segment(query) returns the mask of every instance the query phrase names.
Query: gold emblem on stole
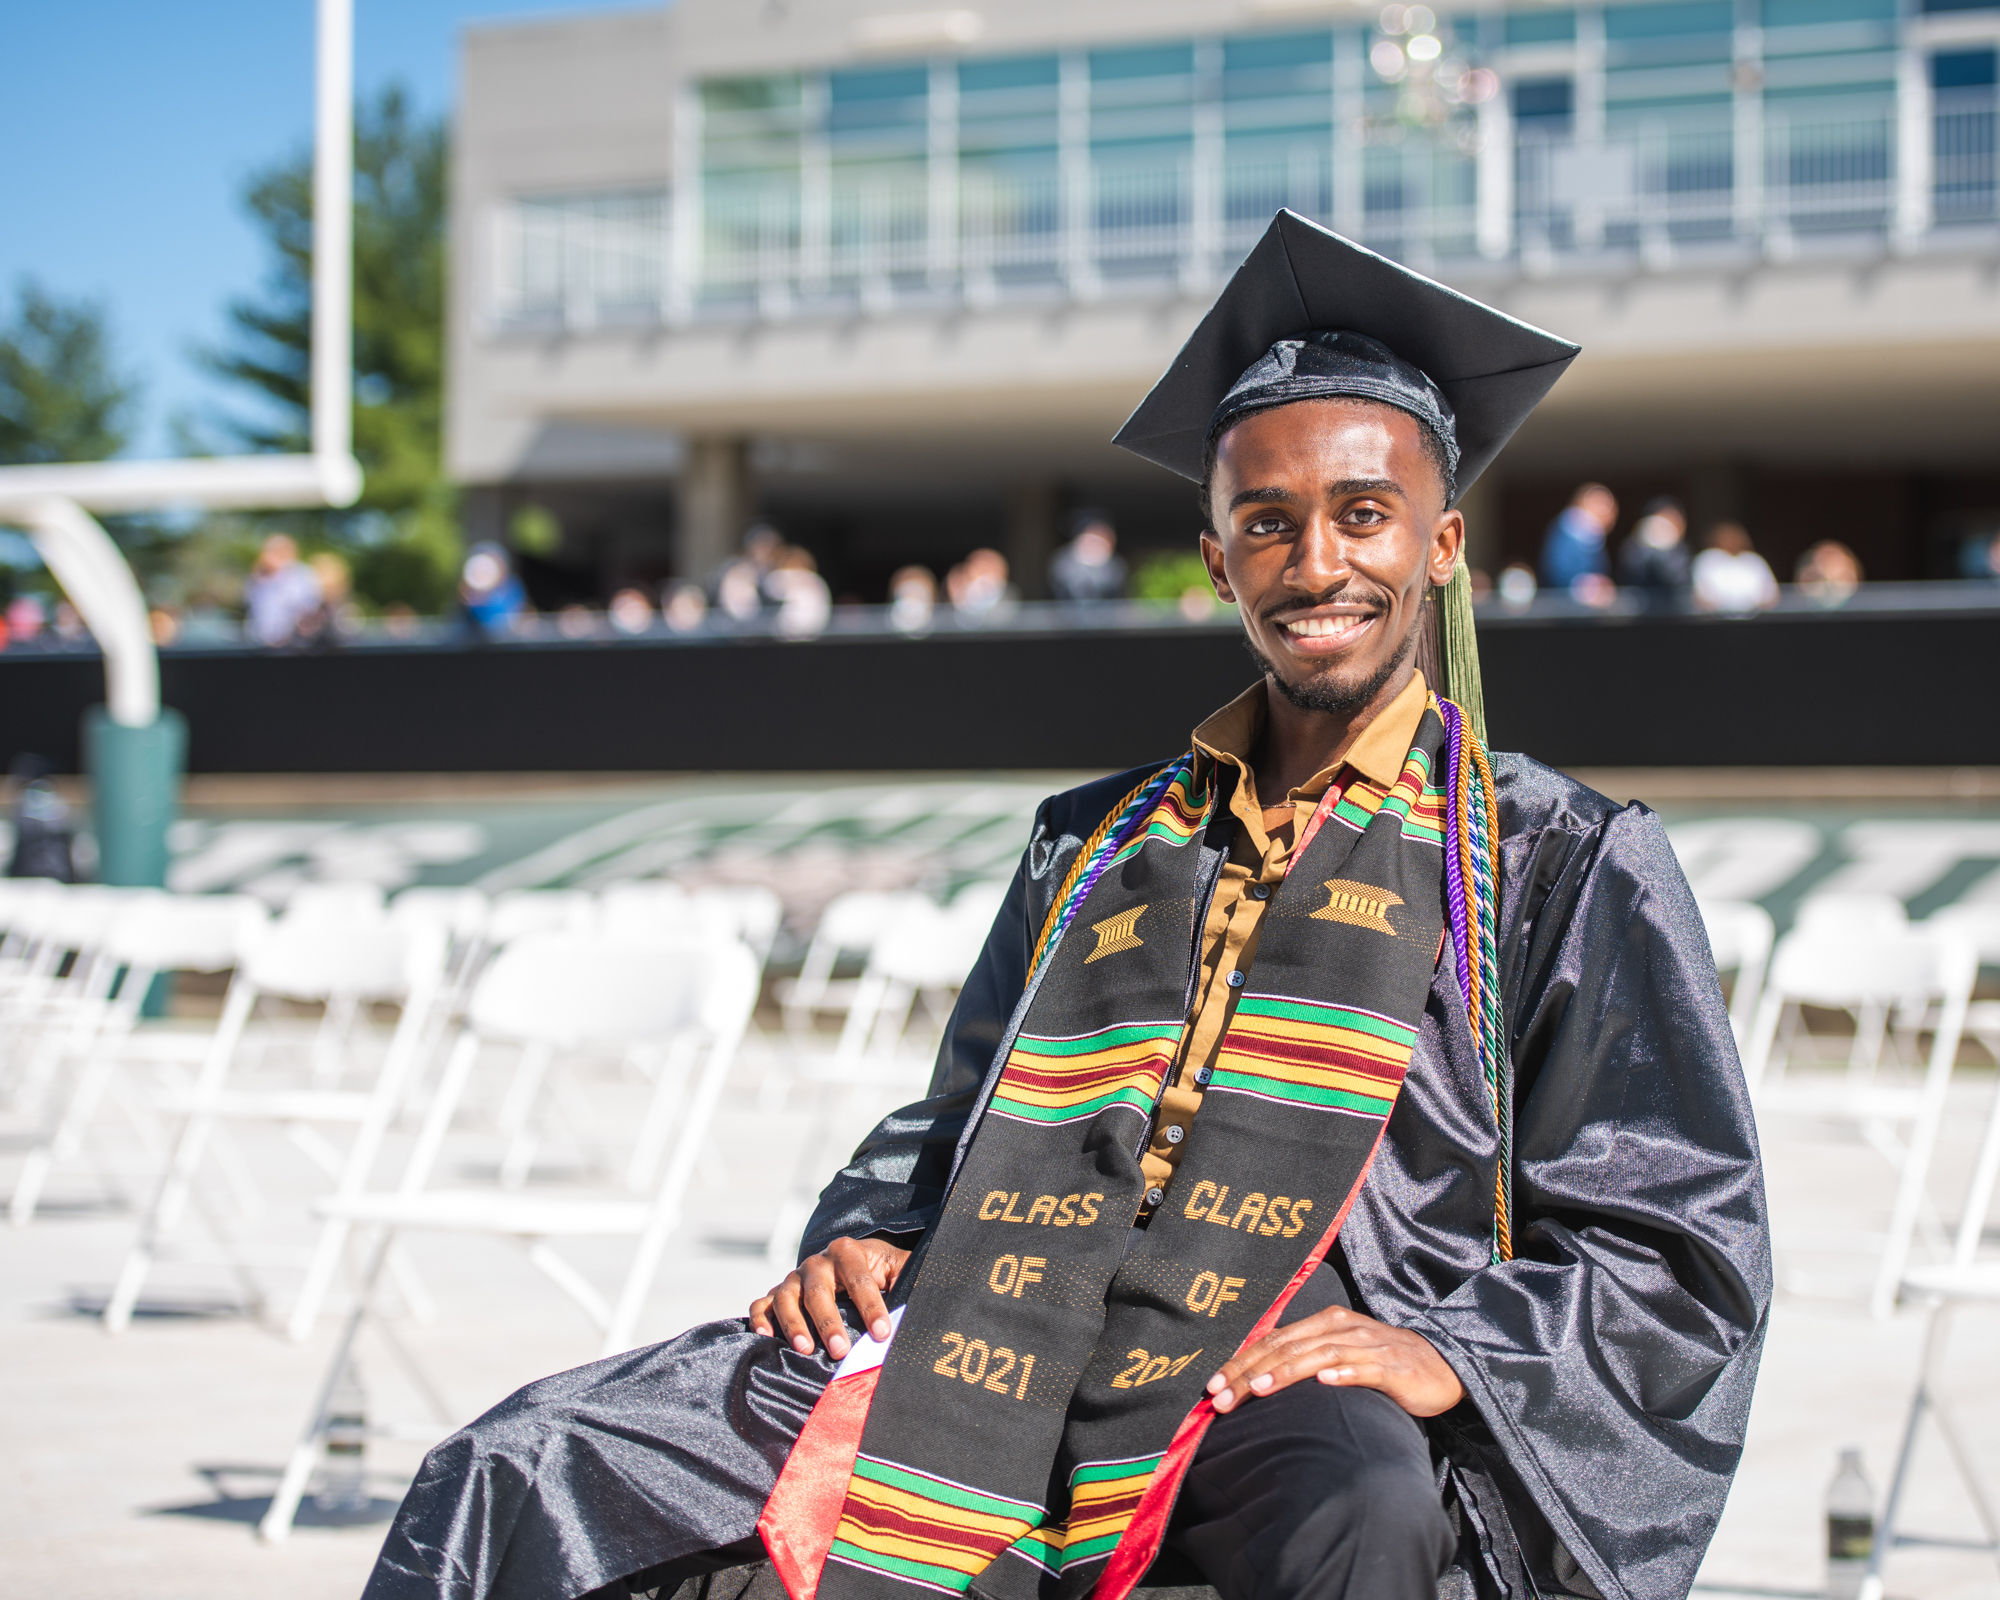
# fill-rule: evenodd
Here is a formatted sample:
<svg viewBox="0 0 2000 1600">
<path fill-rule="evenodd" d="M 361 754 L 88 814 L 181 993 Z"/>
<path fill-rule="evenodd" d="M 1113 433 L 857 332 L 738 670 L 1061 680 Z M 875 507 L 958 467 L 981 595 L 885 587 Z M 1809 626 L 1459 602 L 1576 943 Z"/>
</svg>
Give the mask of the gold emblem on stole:
<svg viewBox="0 0 2000 1600">
<path fill-rule="evenodd" d="M 1399 896 L 1379 888 L 1348 880 L 1329 880 L 1323 885 L 1330 893 L 1329 904 L 1309 914 L 1314 919 L 1338 922 L 1396 936 L 1396 931 L 1387 918 L 1388 909 L 1405 904 Z"/>
<path fill-rule="evenodd" d="M 1143 942 L 1134 931 L 1138 918 L 1150 907 L 1142 904 L 1101 922 L 1089 926 L 1099 939 L 1096 949 L 1085 958 L 1084 965 L 1122 951 L 1141 947 Z"/>
</svg>

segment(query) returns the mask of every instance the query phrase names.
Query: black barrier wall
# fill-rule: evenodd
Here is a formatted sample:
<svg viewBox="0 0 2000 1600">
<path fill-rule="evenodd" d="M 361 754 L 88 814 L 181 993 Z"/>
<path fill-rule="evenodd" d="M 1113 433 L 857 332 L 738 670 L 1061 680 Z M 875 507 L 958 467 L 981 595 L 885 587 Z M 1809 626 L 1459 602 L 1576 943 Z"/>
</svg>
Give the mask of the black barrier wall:
<svg viewBox="0 0 2000 1600">
<path fill-rule="evenodd" d="M 316 655 L 175 651 L 162 658 L 164 699 L 191 723 L 190 771 L 261 772 L 1117 769 L 1185 749 L 1192 724 L 1251 681 L 1254 670 L 1233 630 L 1169 627 L 1099 631 L 836 637 L 805 643 L 747 640 L 511 645 L 479 649 L 371 647 Z M 1747 621 L 1685 617 L 1482 621 L 1482 654 L 1493 743 L 1563 766 L 2000 765 L 2000 609 L 1929 614 L 1774 614 Z M 0 758 L 31 749 L 74 772 L 82 711 L 104 695 L 96 655 L 0 655 Z"/>
</svg>

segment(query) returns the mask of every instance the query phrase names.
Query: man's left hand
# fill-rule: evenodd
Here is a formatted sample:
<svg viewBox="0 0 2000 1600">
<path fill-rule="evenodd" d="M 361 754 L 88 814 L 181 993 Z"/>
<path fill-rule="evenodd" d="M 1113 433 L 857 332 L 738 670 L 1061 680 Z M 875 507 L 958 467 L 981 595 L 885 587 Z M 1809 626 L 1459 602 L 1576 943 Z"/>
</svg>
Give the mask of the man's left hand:
<svg viewBox="0 0 2000 1600">
<path fill-rule="evenodd" d="M 1431 1343 L 1418 1334 L 1392 1327 L 1341 1307 L 1333 1307 L 1274 1330 L 1238 1354 L 1208 1381 L 1207 1390 L 1216 1411 L 1225 1413 L 1245 1399 L 1266 1396 L 1309 1377 L 1332 1386 L 1372 1388 L 1382 1392 L 1414 1417 L 1431 1417 L 1450 1409 L 1465 1396 L 1456 1374 Z"/>
</svg>

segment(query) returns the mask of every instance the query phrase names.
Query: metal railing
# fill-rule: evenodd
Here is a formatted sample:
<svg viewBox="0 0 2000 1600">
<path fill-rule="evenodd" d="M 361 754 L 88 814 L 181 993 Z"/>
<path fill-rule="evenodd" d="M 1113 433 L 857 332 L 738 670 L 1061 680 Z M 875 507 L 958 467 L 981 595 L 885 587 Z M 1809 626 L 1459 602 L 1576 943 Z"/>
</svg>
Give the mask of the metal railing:
<svg viewBox="0 0 2000 1600">
<path fill-rule="evenodd" d="M 1928 149 L 1900 149 L 1905 124 L 1891 97 L 1769 106 L 1748 122 L 1728 110 L 1626 120 L 1593 142 L 1523 128 L 1496 152 L 1469 117 L 1436 129 L 1382 127 L 1353 150 L 1297 148 L 1250 158 L 1192 149 L 1171 159 L 1110 158 L 1023 171 L 962 163 L 832 171 L 813 184 L 793 174 L 711 179 L 692 204 L 676 208 L 665 188 L 522 198 L 501 209 L 492 303 L 498 325 L 593 325 L 858 305 L 870 309 L 943 296 L 980 304 L 1011 294 L 1059 292 L 1088 299 L 1151 282 L 1199 287 L 1217 282 L 1283 204 L 1325 221 L 1396 257 L 1427 268 L 1475 259 L 1543 272 L 1631 259 L 1655 270 L 1722 249 L 1783 255 L 1855 240 L 1867 248 L 2000 222 L 1995 93 L 1981 89 L 1936 93 L 1924 126 Z M 674 249 L 675 216 L 691 219 L 695 238 Z"/>
</svg>

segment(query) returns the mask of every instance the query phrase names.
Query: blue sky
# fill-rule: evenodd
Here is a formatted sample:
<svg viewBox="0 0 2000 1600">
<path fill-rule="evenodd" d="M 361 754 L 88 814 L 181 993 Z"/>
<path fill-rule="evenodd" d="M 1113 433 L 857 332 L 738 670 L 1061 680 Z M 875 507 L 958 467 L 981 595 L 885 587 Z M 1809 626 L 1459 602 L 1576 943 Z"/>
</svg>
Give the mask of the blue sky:
<svg viewBox="0 0 2000 1600">
<path fill-rule="evenodd" d="M 227 299 L 256 285 L 264 262 L 237 203 L 248 174 L 306 144 L 311 128 L 313 5 L 311 0 L 0 0 L 0 58 L 10 65 L 0 97 L 0 300 L 11 313 L 16 283 L 26 274 L 61 294 L 101 298 L 110 312 L 117 348 L 145 383 L 143 450 L 165 449 L 167 416 L 217 393 L 189 358 L 190 346 L 220 338 Z M 362 93 L 400 79 L 426 111 L 448 111 L 455 91 L 457 33 L 463 24 L 487 19 L 614 8 L 615 0 L 356 0 L 356 82 Z"/>
</svg>

